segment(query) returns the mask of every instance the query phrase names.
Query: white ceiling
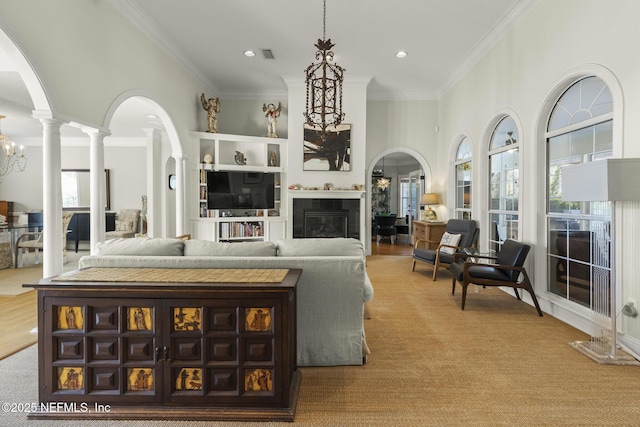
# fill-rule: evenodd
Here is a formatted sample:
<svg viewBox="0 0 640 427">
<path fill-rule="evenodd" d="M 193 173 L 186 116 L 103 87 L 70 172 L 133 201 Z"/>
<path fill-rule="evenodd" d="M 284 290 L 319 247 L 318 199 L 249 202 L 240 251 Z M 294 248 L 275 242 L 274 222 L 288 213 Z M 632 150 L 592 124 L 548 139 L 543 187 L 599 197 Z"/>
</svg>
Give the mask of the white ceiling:
<svg viewBox="0 0 640 427">
<path fill-rule="evenodd" d="M 345 77 L 372 77 L 367 91 L 369 99 L 421 100 L 438 98 L 506 32 L 538 0 L 327 0 L 326 36 L 335 43 L 336 62 L 345 68 Z M 286 98 L 286 86 L 282 77 L 297 76 L 302 81 L 305 68 L 315 60 L 315 43 L 322 35 L 323 4 L 321 0 L 110 0 L 114 5 L 136 25 L 215 91 L 206 95 L 224 98 Z M 3 132 L 13 137 L 41 135 L 42 127 L 30 117 L 33 105 L 17 73 L 11 69 L 0 49 L 0 113 L 8 117 L 2 123 Z M 130 100 L 119 109 L 110 127 L 114 136 L 143 136 L 141 129 L 150 125 L 144 114 L 149 113 L 149 106 L 136 100 Z M 62 136 L 80 136 L 80 132 L 64 126 Z M 271 49 L 275 59 L 264 59 L 260 49 Z M 396 59 L 395 54 L 399 49 L 409 52 L 405 59 Z M 256 51 L 257 55 L 251 59 L 242 54 L 247 48 Z"/>
</svg>

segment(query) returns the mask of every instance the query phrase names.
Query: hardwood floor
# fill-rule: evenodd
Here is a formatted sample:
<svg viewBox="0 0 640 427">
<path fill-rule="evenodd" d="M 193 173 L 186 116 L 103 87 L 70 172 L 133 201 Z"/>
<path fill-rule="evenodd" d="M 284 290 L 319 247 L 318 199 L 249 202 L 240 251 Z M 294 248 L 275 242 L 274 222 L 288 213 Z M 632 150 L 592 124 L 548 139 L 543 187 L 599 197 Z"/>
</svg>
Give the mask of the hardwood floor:
<svg viewBox="0 0 640 427">
<path fill-rule="evenodd" d="M 391 244 L 388 237 L 383 238 L 380 244 L 376 244 L 375 235 L 372 240 L 371 245 L 371 249 L 372 255 L 404 255 L 411 256 L 412 254 L 413 247 L 410 242 L 406 235 L 398 235 L 395 244 Z"/>
<path fill-rule="evenodd" d="M 32 344 L 37 342 L 37 333 L 31 333 L 37 326 L 37 292 L 35 290 L 15 296 L 0 297 L 0 323 L 3 327 L 0 337 L 0 360 Z M 25 256 L 24 262 L 33 268 L 11 268 L 0 270 L 0 278 L 4 281 L 13 281 L 21 284 L 39 280 L 42 276 L 42 267 L 33 266 L 32 254 Z M 77 261 L 83 255 L 88 254 L 88 251 L 73 252 L 68 250 L 67 255 L 68 262 L 64 266 L 64 272 L 77 268 Z"/>
<path fill-rule="evenodd" d="M 36 291 L 33 291 L 13 297 L 0 297 L 0 322 L 3 326 L 3 330 L 0 336 L 0 359 L 12 354 L 37 341 L 37 335 L 30 331 L 37 327 L 37 295 Z"/>
</svg>

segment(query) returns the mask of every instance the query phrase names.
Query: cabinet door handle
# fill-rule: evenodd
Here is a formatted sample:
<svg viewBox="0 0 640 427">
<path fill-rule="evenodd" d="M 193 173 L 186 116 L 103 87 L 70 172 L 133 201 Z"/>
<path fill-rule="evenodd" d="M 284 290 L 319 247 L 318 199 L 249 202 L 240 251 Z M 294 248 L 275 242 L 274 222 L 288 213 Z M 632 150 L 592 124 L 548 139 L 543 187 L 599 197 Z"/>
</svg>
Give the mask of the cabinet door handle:
<svg viewBox="0 0 640 427">
<path fill-rule="evenodd" d="M 169 353 L 169 349 L 166 345 L 164 348 L 163 346 L 163 360 L 168 361 L 170 360 Z"/>
<path fill-rule="evenodd" d="M 157 362 L 161 360 L 161 349 L 158 347 L 156 347 L 155 350 L 155 361 Z"/>
</svg>

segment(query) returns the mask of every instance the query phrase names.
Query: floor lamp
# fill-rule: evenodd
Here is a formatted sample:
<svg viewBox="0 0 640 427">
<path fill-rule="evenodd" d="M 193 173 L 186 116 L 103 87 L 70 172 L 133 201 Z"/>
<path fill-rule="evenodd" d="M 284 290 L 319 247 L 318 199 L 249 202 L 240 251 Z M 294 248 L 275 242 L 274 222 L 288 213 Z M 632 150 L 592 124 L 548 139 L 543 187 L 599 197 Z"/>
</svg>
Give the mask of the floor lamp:
<svg viewBox="0 0 640 427">
<path fill-rule="evenodd" d="M 580 341 L 570 342 L 571 346 L 599 363 L 625 365 L 634 364 L 640 364 L 637 360 L 625 353 L 618 350 L 617 339 L 617 324 L 618 306 L 616 288 L 615 239 L 616 232 L 615 221 L 616 213 L 615 209 L 617 201 L 640 201 L 640 159 L 610 159 L 612 158 L 575 165 L 566 166 L 562 168 L 561 182 L 562 200 L 578 202 L 607 201 L 612 201 L 609 250 L 610 254 L 610 274 L 608 283 L 595 283 L 592 292 L 592 301 L 594 294 L 609 292 L 609 307 L 599 307 L 592 302 L 592 311 L 605 317 L 608 311 L 610 319 L 610 337 L 599 337 L 592 334 L 591 341 Z"/>
</svg>

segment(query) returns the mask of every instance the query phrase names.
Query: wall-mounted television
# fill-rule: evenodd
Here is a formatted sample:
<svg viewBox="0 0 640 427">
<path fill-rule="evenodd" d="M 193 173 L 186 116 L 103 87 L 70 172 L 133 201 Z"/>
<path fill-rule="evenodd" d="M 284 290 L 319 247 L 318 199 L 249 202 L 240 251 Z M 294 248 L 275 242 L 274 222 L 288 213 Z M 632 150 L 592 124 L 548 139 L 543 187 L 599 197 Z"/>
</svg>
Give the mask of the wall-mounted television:
<svg viewBox="0 0 640 427">
<path fill-rule="evenodd" d="M 274 195 L 274 186 L 275 176 L 273 173 L 251 172 L 224 171 L 207 171 L 207 201 L 208 209 L 272 209 L 275 207 Z"/>
</svg>

